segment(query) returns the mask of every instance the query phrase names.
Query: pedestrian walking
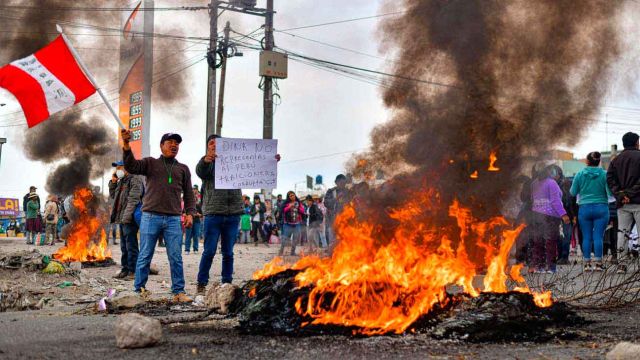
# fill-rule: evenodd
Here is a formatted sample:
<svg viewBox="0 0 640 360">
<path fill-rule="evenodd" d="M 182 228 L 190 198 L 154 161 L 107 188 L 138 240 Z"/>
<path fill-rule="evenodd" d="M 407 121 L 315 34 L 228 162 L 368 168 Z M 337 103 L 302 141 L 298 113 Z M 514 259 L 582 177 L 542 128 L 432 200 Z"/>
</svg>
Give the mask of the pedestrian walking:
<svg viewBox="0 0 640 360">
<path fill-rule="evenodd" d="M 608 199 L 611 194 L 607 184 L 606 174 L 605 170 L 599 167 L 601 158 L 600 152 L 592 152 L 588 154 L 586 159 L 587 167 L 577 173 L 573 181 L 570 191 L 572 196 L 577 196 L 579 208 L 578 213 L 579 222 L 583 236 L 582 248 L 584 263 L 584 271 L 603 271 L 604 269 L 602 262 L 603 252 L 603 238 L 609 219 Z M 591 261 L 591 255 L 592 247 L 595 255 L 593 264 Z"/>
<path fill-rule="evenodd" d="M 108 185 L 112 208 L 110 219 L 111 224 L 120 228 L 121 270 L 113 277 L 121 279 L 134 280 L 139 253 L 138 235 L 139 227 L 135 217 L 135 212 L 141 204 L 144 191 L 143 179 L 139 176 L 130 174 L 125 170 L 123 161 L 118 161 L 111 164 L 116 168 Z"/>
<path fill-rule="evenodd" d="M 632 231 L 635 224 L 640 224 L 640 150 L 639 135 L 633 132 L 629 132 L 623 135 L 622 139 L 624 150 L 612 160 L 607 171 L 607 182 L 610 189 L 616 199 L 619 231 L 617 242 L 617 261 L 629 254 L 628 242 L 627 240 Z M 626 264 L 619 263 L 615 272 L 620 273 L 626 273 L 627 269 Z"/>
<path fill-rule="evenodd" d="M 196 212 L 195 199 L 192 191 L 191 174 L 189 168 L 176 160 L 182 140 L 181 135 L 174 133 L 165 133 L 160 140 L 160 147 L 162 154 L 159 158 L 148 157 L 140 160 L 135 159 L 130 147 L 131 132 L 121 129 L 121 135 L 123 142 L 123 152 L 124 168 L 129 174 L 146 176 L 146 185 L 143 200 L 140 230 L 140 251 L 136 266 L 135 280 L 134 285 L 135 291 L 144 295 L 150 293 L 145 288 L 148 279 L 150 267 L 156 244 L 161 235 L 164 239 L 171 273 L 173 301 L 182 303 L 193 301 L 185 294 L 185 286 L 181 248 L 182 242 L 181 217 L 182 211 L 181 200 L 184 196 L 184 206 L 186 214 L 184 221 L 185 227 L 191 227 L 193 223 L 193 216 Z"/>
<path fill-rule="evenodd" d="M 555 273 L 559 233 L 559 227 L 562 220 L 566 225 L 570 220 L 562 204 L 562 191 L 553 177 L 557 176 L 553 167 L 544 167 L 540 165 L 536 167 L 536 176 L 531 185 L 532 209 L 533 244 L 531 265 L 535 273 Z"/>
<path fill-rule="evenodd" d="M 296 244 L 299 243 L 301 239 L 302 223 L 305 212 L 303 205 L 293 191 L 289 191 L 283 206 L 283 217 L 284 225 L 283 225 L 279 255 L 283 255 L 285 246 L 288 240 L 290 241 L 291 247 L 291 256 L 295 255 Z"/>
</svg>

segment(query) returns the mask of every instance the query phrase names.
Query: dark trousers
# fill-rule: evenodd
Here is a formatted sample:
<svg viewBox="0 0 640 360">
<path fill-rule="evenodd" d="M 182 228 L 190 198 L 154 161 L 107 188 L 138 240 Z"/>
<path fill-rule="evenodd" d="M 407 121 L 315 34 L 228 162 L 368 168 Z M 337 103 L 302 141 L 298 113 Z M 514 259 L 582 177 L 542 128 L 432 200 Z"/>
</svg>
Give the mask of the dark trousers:
<svg viewBox="0 0 640 360">
<path fill-rule="evenodd" d="M 136 270 L 136 265 L 139 253 L 138 239 L 137 238 L 138 228 L 137 224 L 133 223 L 131 224 L 120 224 L 120 231 L 121 237 L 120 246 L 122 255 L 121 256 L 122 271 L 127 271 L 134 274 Z"/>
<path fill-rule="evenodd" d="M 563 236 L 559 238 L 558 247 L 558 259 L 568 260 L 570 252 L 570 246 L 571 238 L 573 230 L 573 224 L 564 224 L 563 222 L 562 227 Z"/>
<path fill-rule="evenodd" d="M 544 270 L 555 270 L 556 262 L 559 233 L 559 227 L 561 220 L 558 218 L 534 212 L 532 216 L 533 223 L 532 226 L 533 237 L 532 248 L 532 258 L 531 265 L 537 269 Z"/>
<path fill-rule="evenodd" d="M 251 231 L 254 242 L 258 242 L 259 241 L 258 234 L 259 233 L 264 242 L 268 241 L 267 237 L 262 226 L 262 223 L 258 221 L 253 221 L 251 222 L 252 226 L 252 230 Z"/>
</svg>

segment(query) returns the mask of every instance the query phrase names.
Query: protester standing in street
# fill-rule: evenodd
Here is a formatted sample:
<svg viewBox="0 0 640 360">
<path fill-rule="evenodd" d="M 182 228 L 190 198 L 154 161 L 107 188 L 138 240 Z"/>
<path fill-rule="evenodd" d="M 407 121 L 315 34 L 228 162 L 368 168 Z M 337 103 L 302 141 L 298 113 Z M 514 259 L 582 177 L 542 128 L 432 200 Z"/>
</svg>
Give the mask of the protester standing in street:
<svg viewBox="0 0 640 360">
<path fill-rule="evenodd" d="M 579 209 L 578 213 L 579 223 L 582 231 L 583 237 L 582 249 L 584 262 L 584 271 L 604 271 L 602 262 L 603 252 L 603 238 L 609 219 L 608 199 L 611 194 L 607 184 L 606 173 L 603 169 L 599 167 L 601 158 L 600 152 L 592 152 L 588 154 L 586 159 L 587 167 L 577 173 L 573 181 L 570 191 L 572 196 L 578 196 L 578 201 Z M 591 253 L 592 245 L 595 256 L 593 265 L 591 262 Z"/>
<path fill-rule="evenodd" d="M 173 133 L 164 134 L 161 139 L 160 144 L 162 155 L 158 158 L 147 157 L 141 160 L 135 159 L 129 144 L 131 133 L 126 130 L 121 130 L 123 145 L 123 158 L 126 171 L 132 175 L 146 175 L 146 185 L 143 199 L 142 214 L 140 229 L 140 251 L 137 263 L 134 286 L 136 291 L 144 295 L 148 293 L 145 288 L 148 278 L 152 257 L 159 237 L 163 236 L 165 243 L 171 271 L 173 302 L 192 302 L 191 298 L 186 295 L 181 248 L 182 242 L 181 217 L 182 211 L 181 200 L 184 196 L 184 206 L 186 214 L 184 221 L 185 227 L 191 227 L 196 210 L 190 171 L 186 165 L 179 163 L 176 159 L 182 139 L 180 135 Z"/>
<path fill-rule="evenodd" d="M 109 183 L 109 194 L 112 205 L 112 210 L 110 216 L 110 222 L 116 226 L 120 226 L 121 242 L 120 240 L 121 258 L 121 269 L 119 273 L 115 275 L 115 278 L 134 280 L 136 270 L 136 266 L 139 254 L 138 233 L 139 228 L 134 217 L 135 210 L 141 203 L 144 190 L 143 179 L 139 176 L 130 174 L 125 170 L 123 161 L 113 162 L 112 165 L 116 169 Z"/>
<path fill-rule="evenodd" d="M 42 226 L 39 215 L 40 211 L 40 205 L 39 196 L 34 192 L 29 195 L 27 204 L 26 221 L 26 230 L 29 235 L 27 239 L 27 244 L 39 245 L 40 239 L 40 234 L 42 230 Z"/>
<path fill-rule="evenodd" d="M 617 252 L 618 260 L 629 254 L 627 240 L 627 236 L 631 233 L 634 224 L 640 224 L 640 150 L 639 135 L 633 132 L 629 132 L 623 135 L 622 139 L 624 150 L 613 159 L 610 164 L 607 173 L 607 182 L 611 191 L 615 196 L 618 208 L 617 212 L 619 229 L 617 245 Z M 618 264 L 617 273 L 626 273 L 627 269 L 626 264 Z"/>
<path fill-rule="evenodd" d="M 337 216 L 343 209 L 346 204 L 350 201 L 349 195 L 349 191 L 346 187 L 347 181 L 346 175 L 340 174 L 336 177 L 335 182 L 336 186 L 328 190 L 324 199 L 325 205 L 327 209 L 327 242 L 331 244 L 335 242 L 336 238 L 335 239 L 334 223 Z"/>
<path fill-rule="evenodd" d="M 218 135 L 210 135 L 207 140 L 207 151 L 196 166 L 196 173 L 202 180 L 202 194 L 203 198 L 202 209 L 204 217 L 204 247 L 197 277 L 197 294 L 204 294 L 209 281 L 209 274 L 218 244 L 218 239 L 221 239 L 222 265 L 222 283 L 231 283 L 233 274 L 233 247 L 238 234 L 240 217 L 246 211 L 241 189 L 215 189 L 215 172 L 216 142 Z"/>
<path fill-rule="evenodd" d="M 29 191 L 28 193 L 24 195 L 23 200 L 23 210 L 25 214 L 25 217 L 28 213 L 28 207 L 27 205 L 31 199 L 31 195 L 35 194 L 37 200 L 39 204 L 40 200 L 37 194 L 36 193 L 37 188 L 34 186 L 30 186 Z M 32 236 L 30 231 L 28 229 L 29 227 L 25 225 L 25 235 L 27 240 L 27 244 L 31 244 L 33 243 L 31 240 Z"/>
<path fill-rule="evenodd" d="M 326 241 L 321 235 L 321 225 L 324 219 L 324 215 L 318 206 L 314 201 L 312 195 L 307 195 L 306 200 L 307 204 L 308 222 L 308 241 L 309 245 L 308 247 L 310 252 L 315 251 L 315 248 L 321 247 L 324 248 L 327 246 Z"/>
<path fill-rule="evenodd" d="M 288 191 L 286 200 L 283 205 L 283 217 L 284 225 L 283 225 L 279 255 L 283 255 L 287 240 L 291 241 L 291 256 L 295 255 L 296 244 L 301 240 L 302 223 L 305 212 L 304 207 L 293 191 Z"/>
<path fill-rule="evenodd" d="M 262 225 L 265 220 L 266 205 L 262 203 L 260 198 L 257 194 L 254 197 L 254 202 L 251 207 L 250 212 L 252 227 L 252 233 L 255 247 L 256 245 L 257 247 L 260 237 L 266 245 L 268 241 L 267 235 L 263 233 Z"/>
<path fill-rule="evenodd" d="M 555 273 L 559 233 L 559 226 L 562 220 L 565 224 L 570 222 L 562 203 L 562 192 L 554 178 L 557 174 L 554 173 L 555 169 L 551 167 L 544 167 L 541 163 L 536 169 L 536 175 L 531 185 L 532 208 L 533 247 L 532 261 L 533 271 L 537 273 Z"/>
<path fill-rule="evenodd" d="M 199 241 L 202 227 L 201 224 L 203 216 L 202 213 L 201 201 L 201 197 L 198 188 L 194 186 L 194 196 L 196 200 L 196 214 L 194 215 L 193 226 L 185 229 L 185 253 L 190 254 L 191 247 L 193 247 L 193 252 L 197 254 L 199 250 Z"/>
<path fill-rule="evenodd" d="M 45 242 L 50 241 L 49 245 L 52 246 L 55 244 L 56 238 L 59 207 L 58 209 L 57 199 L 55 195 L 49 195 L 47 201 L 45 205 L 44 215 L 45 225 Z"/>
</svg>

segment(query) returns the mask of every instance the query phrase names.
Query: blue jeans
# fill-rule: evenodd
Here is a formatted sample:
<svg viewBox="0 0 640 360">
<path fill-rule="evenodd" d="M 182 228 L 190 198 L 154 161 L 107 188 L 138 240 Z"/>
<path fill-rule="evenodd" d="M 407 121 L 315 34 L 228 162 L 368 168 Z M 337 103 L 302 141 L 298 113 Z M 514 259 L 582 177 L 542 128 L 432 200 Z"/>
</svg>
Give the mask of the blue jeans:
<svg viewBox="0 0 640 360">
<path fill-rule="evenodd" d="M 199 248 L 199 243 L 201 227 L 201 222 L 199 219 L 197 222 L 195 219 L 191 228 L 186 228 L 185 233 L 185 251 L 188 252 L 190 251 L 191 243 L 193 240 L 193 250 L 198 252 Z"/>
<path fill-rule="evenodd" d="M 225 216 L 221 215 L 211 215 L 205 217 L 204 226 L 205 230 L 204 235 L 204 249 L 201 259 L 197 279 L 198 285 L 207 285 L 209 281 L 209 274 L 216 251 L 218 243 L 218 239 L 221 238 L 222 266 L 222 283 L 231 283 L 232 281 L 234 259 L 233 250 L 234 244 L 238 235 L 240 216 L 236 215 Z"/>
<path fill-rule="evenodd" d="M 283 229 L 281 239 L 281 244 L 279 254 L 281 255 L 283 254 L 285 245 L 288 239 L 291 243 L 292 248 L 291 255 L 295 255 L 296 245 L 300 242 L 302 233 L 302 228 L 301 224 L 286 224 L 285 222 Z"/>
<path fill-rule="evenodd" d="M 137 261 L 139 253 L 139 249 L 137 235 L 139 229 L 135 222 L 131 224 L 121 224 L 120 227 L 121 240 L 120 245 L 122 255 L 121 256 L 121 262 L 122 270 L 127 272 L 134 273 L 136 270 Z"/>
<path fill-rule="evenodd" d="M 185 285 L 181 252 L 182 237 L 181 218 L 179 215 L 164 215 L 146 212 L 143 212 L 141 221 L 140 232 L 140 251 L 136 267 L 134 290 L 138 292 L 146 285 L 148 278 L 150 266 L 159 236 L 163 236 L 169 261 L 172 284 L 172 291 L 174 294 L 183 293 Z"/>
<path fill-rule="evenodd" d="M 582 246 L 583 256 L 585 260 L 590 260 L 591 255 L 592 243 L 596 261 L 601 261 L 603 254 L 603 238 L 609 219 L 609 210 L 607 204 L 586 204 L 579 206 L 579 212 L 578 216 L 583 238 L 583 242 Z"/>
</svg>

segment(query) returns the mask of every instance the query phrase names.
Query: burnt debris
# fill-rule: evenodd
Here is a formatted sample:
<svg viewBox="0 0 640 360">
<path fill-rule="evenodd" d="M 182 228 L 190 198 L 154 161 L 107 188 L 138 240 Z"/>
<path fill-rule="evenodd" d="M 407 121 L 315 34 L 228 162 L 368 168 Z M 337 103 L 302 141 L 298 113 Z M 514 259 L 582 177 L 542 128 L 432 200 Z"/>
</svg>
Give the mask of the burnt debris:
<svg viewBox="0 0 640 360">
<path fill-rule="evenodd" d="M 544 341 L 554 337 L 564 338 L 572 336 L 566 329 L 585 322 L 565 303 L 554 303 L 551 307 L 543 308 L 536 306 L 531 294 L 515 292 L 505 293 L 483 293 L 477 297 L 473 298 L 465 294 L 450 294 L 427 314 L 418 319 L 407 331 L 427 334 L 435 338 L 444 339 L 455 339 L 473 342 L 528 341 Z M 356 327 L 332 324 L 328 325 L 310 324 L 311 317 L 299 315 L 294 306 L 300 297 L 304 306 L 311 287 L 297 287 L 295 277 L 301 270 L 287 270 L 264 279 L 249 281 L 242 289 L 242 294 L 233 305 L 232 310 L 239 318 L 239 329 L 242 333 L 249 334 L 304 336 L 329 334 L 338 335 L 356 335 L 360 333 Z M 330 307 L 330 299 L 325 306 Z"/>
</svg>

